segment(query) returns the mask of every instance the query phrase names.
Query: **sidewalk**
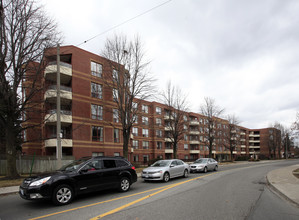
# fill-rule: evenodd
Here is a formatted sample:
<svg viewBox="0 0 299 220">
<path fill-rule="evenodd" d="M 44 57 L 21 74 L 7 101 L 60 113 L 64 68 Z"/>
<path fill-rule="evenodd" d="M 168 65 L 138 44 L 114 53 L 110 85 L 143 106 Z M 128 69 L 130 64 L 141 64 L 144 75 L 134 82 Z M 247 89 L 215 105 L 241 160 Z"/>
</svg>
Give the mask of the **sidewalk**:
<svg viewBox="0 0 299 220">
<path fill-rule="evenodd" d="M 290 201 L 299 206 L 299 179 L 294 176 L 292 172 L 293 171 L 298 168 L 299 168 L 299 164 L 291 166 L 287 167 L 286 167 L 271 171 L 267 174 L 267 179 L 270 186 L 271 187 L 277 192 L 285 198 Z"/>
</svg>

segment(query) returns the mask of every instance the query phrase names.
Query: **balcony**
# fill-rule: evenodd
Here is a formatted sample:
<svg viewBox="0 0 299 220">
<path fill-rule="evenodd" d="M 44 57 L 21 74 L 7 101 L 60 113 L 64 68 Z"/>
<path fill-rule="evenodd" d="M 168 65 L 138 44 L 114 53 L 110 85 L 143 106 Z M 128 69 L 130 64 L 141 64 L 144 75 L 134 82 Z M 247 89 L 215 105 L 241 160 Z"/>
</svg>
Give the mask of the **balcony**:
<svg viewBox="0 0 299 220">
<path fill-rule="evenodd" d="M 190 154 L 199 154 L 200 152 L 200 150 L 190 150 Z"/>
<path fill-rule="evenodd" d="M 197 130 L 190 130 L 189 133 L 191 135 L 199 135 L 201 133 Z"/>
<path fill-rule="evenodd" d="M 237 151 L 234 151 L 231 153 L 236 154 L 237 154 Z"/>
<path fill-rule="evenodd" d="M 246 145 L 241 145 L 241 148 L 246 148 Z"/>
<path fill-rule="evenodd" d="M 260 134 L 249 134 L 249 137 L 260 137 Z"/>
<path fill-rule="evenodd" d="M 173 142 L 172 138 L 165 138 L 165 142 Z"/>
<path fill-rule="evenodd" d="M 67 63 L 61 62 L 60 63 L 60 77 L 61 83 L 66 84 L 68 84 L 70 81 L 72 77 L 72 65 Z M 44 72 L 45 76 L 46 79 L 49 80 L 56 82 L 57 78 L 57 66 L 56 62 L 50 62 L 46 67 Z"/>
<path fill-rule="evenodd" d="M 72 122 L 72 112 L 70 111 L 65 110 L 61 110 L 60 120 L 62 124 L 71 124 Z M 54 110 L 50 110 L 48 114 L 46 114 L 45 118 L 45 122 L 48 124 L 55 124 L 57 121 L 57 112 L 55 108 Z"/>
<path fill-rule="evenodd" d="M 170 154 L 174 153 L 173 152 L 173 149 L 165 149 L 165 153 Z"/>
<path fill-rule="evenodd" d="M 260 140 L 249 140 L 249 143 L 260 143 Z"/>
<path fill-rule="evenodd" d="M 199 121 L 193 120 L 191 120 L 190 123 L 190 125 L 199 125 Z"/>
<path fill-rule="evenodd" d="M 241 154 L 246 154 L 246 152 L 242 151 L 241 150 Z"/>
<path fill-rule="evenodd" d="M 67 104 L 71 102 L 72 98 L 72 89 L 70 87 L 62 86 L 60 87 L 60 91 L 61 103 L 63 104 Z M 57 95 L 57 89 L 56 85 L 51 85 L 53 86 L 49 86 L 49 87 L 45 93 L 44 95 L 44 99 L 49 101 L 51 103 L 56 103 Z"/>
<path fill-rule="evenodd" d="M 245 132 L 241 132 L 240 135 L 246 135 L 246 133 Z"/>
<path fill-rule="evenodd" d="M 191 140 L 190 139 L 189 144 L 200 144 L 199 140 Z"/>
<path fill-rule="evenodd" d="M 170 126 L 166 126 L 164 129 L 166 130 L 164 131 L 171 131 L 172 130 Z"/>
<path fill-rule="evenodd" d="M 260 146 L 249 146 L 249 149 L 260 149 Z"/>
<path fill-rule="evenodd" d="M 45 147 L 56 147 L 57 145 L 57 140 L 58 139 L 55 138 L 51 139 L 45 140 Z M 61 139 L 61 146 L 64 147 L 73 147 L 73 144 L 72 139 Z"/>
</svg>

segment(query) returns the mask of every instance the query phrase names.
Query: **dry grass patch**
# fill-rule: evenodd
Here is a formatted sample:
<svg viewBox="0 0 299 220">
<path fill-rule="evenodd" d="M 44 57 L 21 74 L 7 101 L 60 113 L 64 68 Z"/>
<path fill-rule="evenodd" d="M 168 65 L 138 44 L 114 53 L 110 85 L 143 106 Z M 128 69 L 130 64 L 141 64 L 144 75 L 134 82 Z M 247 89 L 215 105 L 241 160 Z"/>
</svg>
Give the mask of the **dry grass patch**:
<svg viewBox="0 0 299 220">
<path fill-rule="evenodd" d="M 8 179 L 4 176 L 0 176 L 0 187 L 18 186 L 21 185 L 22 181 L 23 183 L 24 178 L 28 177 L 30 175 L 24 175 L 17 179 Z"/>
</svg>

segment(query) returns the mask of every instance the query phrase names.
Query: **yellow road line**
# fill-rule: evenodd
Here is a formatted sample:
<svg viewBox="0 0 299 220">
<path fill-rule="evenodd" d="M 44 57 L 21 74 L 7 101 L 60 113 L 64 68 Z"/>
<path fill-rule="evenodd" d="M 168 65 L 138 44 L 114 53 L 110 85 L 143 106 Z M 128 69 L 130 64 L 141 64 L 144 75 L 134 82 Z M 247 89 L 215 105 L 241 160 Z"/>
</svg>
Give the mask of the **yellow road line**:
<svg viewBox="0 0 299 220">
<path fill-rule="evenodd" d="M 159 191 L 146 196 L 129 203 L 125 205 L 119 207 L 107 212 L 90 219 L 91 220 L 97 220 L 101 218 L 115 213 L 130 206 L 142 201 L 153 196 L 158 194 L 167 190 L 175 187 L 186 183 L 194 180 L 209 176 L 214 174 L 208 174 L 206 175 L 205 175 L 191 179 L 178 183 L 170 185 L 167 187 Z"/>
<path fill-rule="evenodd" d="M 44 218 L 60 214 L 78 210 L 81 209 L 90 207 L 118 200 L 131 197 L 153 191 L 157 190 L 161 190 L 159 191 L 144 197 L 140 199 L 138 199 L 128 204 L 112 210 L 91 219 L 97 219 L 114 213 L 132 205 L 135 204 L 152 196 L 162 192 L 166 190 L 185 183 L 201 178 L 211 175 L 213 174 L 208 174 L 206 175 L 205 175 L 187 180 L 182 182 L 156 188 L 141 192 L 125 196 L 116 198 L 109 200 L 99 202 L 95 203 L 70 209 L 64 210 L 59 212 L 51 213 L 46 215 L 40 216 L 33 218 L 27 220 L 35 220 Z"/>
<path fill-rule="evenodd" d="M 161 189 L 166 187 L 168 186 L 162 186 L 164 187 L 160 187 L 156 188 L 141 192 L 125 196 L 116 198 L 113 199 L 100 202 L 94 203 L 87 205 L 75 208 L 65 210 L 58 212 L 53 213 L 41 216 L 29 219 L 29 220 L 33 220 L 40 219 L 56 215 L 64 213 L 81 209 L 94 206 L 97 205 L 114 201 L 122 199 L 131 197 L 142 194 L 153 191 Z"/>
</svg>

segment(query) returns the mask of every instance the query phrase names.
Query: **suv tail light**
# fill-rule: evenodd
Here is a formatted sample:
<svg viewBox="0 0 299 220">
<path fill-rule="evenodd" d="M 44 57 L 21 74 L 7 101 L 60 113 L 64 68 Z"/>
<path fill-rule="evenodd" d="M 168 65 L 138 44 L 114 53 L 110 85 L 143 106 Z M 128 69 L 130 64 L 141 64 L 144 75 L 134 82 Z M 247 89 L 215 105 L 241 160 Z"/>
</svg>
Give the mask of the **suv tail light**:
<svg viewBox="0 0 299 220">
<path fill-rule="evenodd" d="M 134 166 L 130 167 L 134 170 L 136 169 Z"/>
</svg>

